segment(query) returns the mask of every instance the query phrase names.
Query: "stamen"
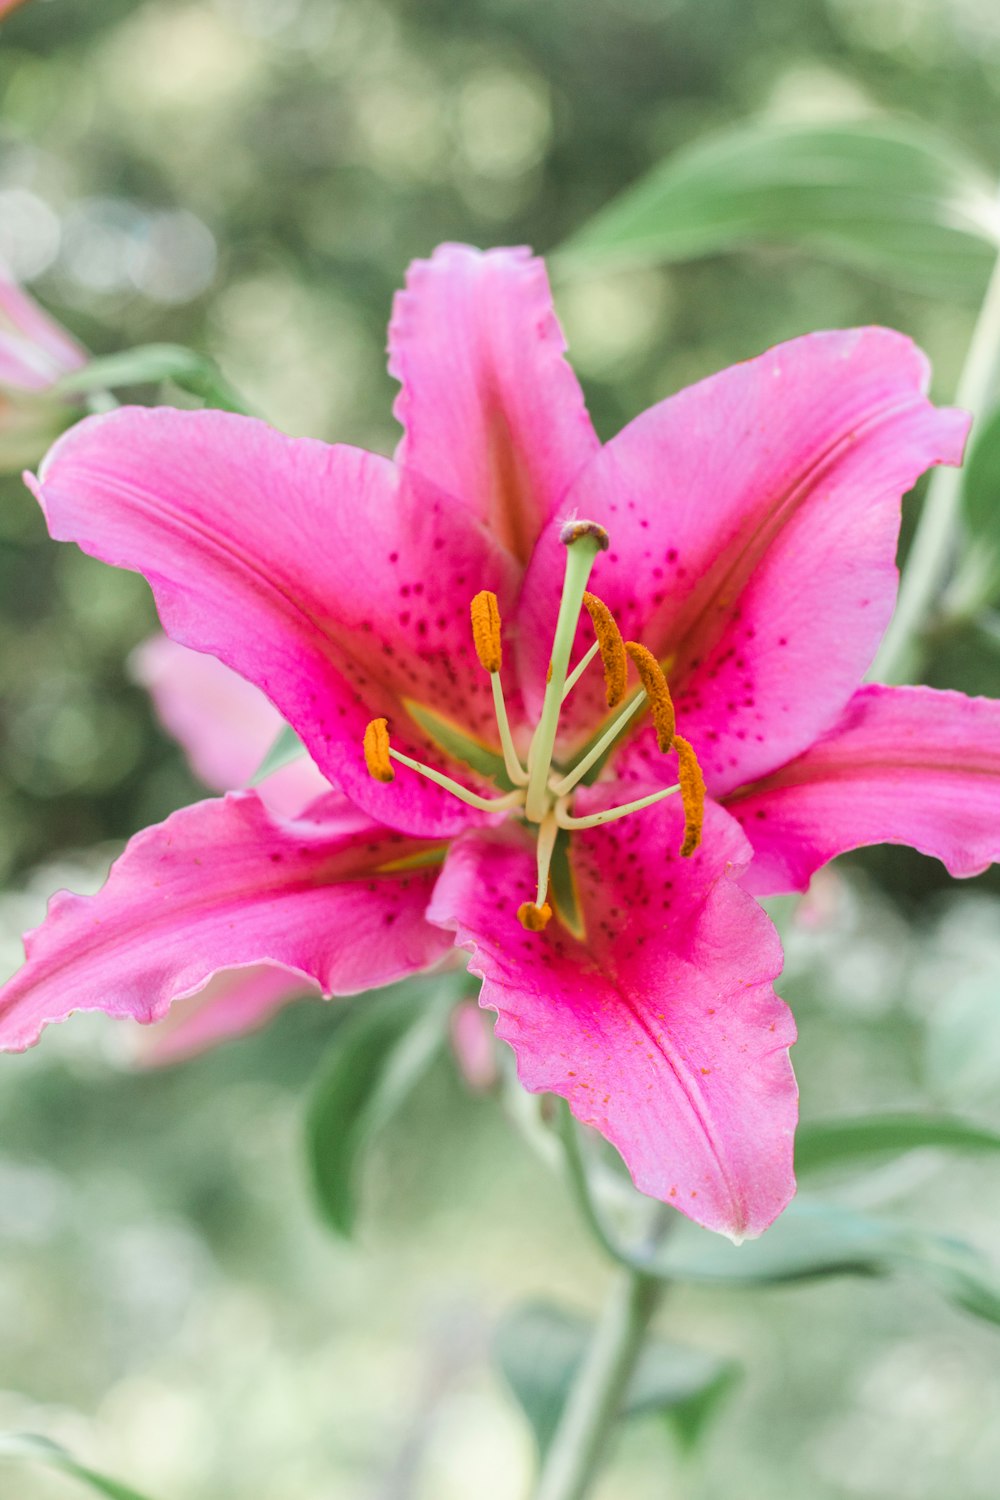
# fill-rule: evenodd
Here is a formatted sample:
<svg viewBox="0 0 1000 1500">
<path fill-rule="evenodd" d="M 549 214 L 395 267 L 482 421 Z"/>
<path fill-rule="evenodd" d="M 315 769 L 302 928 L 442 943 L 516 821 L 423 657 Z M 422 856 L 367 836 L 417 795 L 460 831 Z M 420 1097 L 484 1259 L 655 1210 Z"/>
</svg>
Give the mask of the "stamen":
<svg viewBox="0 0 1000 1500">
<path fill-rule="evenodd" d="M 650 704 L 650 709 L 660 751 L 666 754 L 673 744 L 676 726 L 674 708 L 666 679 L 658 662 L 651 652 L 642 644 L 630 641 L 625 643 L 625 649 L 637 668 Z"/>
<path fill-rule="evenodd" d="M 502 660 L 501 625 L 497 598 L 494 592 L 481 591 L 471 600 L 470 610 L 474 645 L 480 664 L 490 674 L 500 673 Z"/>
<path fill-rule="evenodd" d="M 537 932 L 544 929 L 552 915 L 552 908 L 548 901 L 549 875 L 552 857 L 559 829 L 554 814 L 549 812 L 540 825 L 536 848 L 537 872 L 537 892 L 536 901 L 522 903 L 518 910 L 518 918 L 527 930 Z"/>
<path fill-rule="evenodd" d="M 496 717 L 506 772 L 517 787 L 527 785 L 528 775 L 521 763 L 514 746 L 499 674 L 502 662 L 501 622 L 496 594 L 490 591 L 481 591 L 471 600 L 470 611 L 474 645 L 480 664 L 490 675 Z"/>
<path fill-rule="evenodd" d="M 627 658 L 622 636 L 611 612 L 605 603 L 592 593 L 584 592 L 583 603 L 590 616 L 595 632 L 604 670 L 607 706 L 614 709 L 623 699 L 626 691 L 627 671 Z"/>
<path fill-rule="evenodd" d="M 363 746 L 368 773 L 378 781 L 388 783 L 395 779 L 390 761 L 394 760 L 409 767 L 451 793 L 468 805 L 487 812 L 500 812 L 524 805 L 524 791 L 519 789 L 499 797 L 489 798 L 470 791 L 452 778 L 391 747 L 386 719 L 380 718 L 370 722 L 365 731 Z"/>
<path fill-rule="evenodd" d="M 586 774 L 608 749 L 634 715 L 647 702 L 645 691 L 641 689 L 628 705 L 571 771 L 559 781 L 550 782 L 550 789 L 557 798 L 565 796 Z"/>
<path fill-rule="evenodd" d="M 390 743 L 386 718 L 379 718 L 371 721 L 364 731 L 363 747 L 366 764 L 369 774 L 375 779 L 384 783 L 390 783 L 395 779 L 390 760 Z"/>
<path fill-rule="evenodd" d="M 511 732 L 499 672 L 492 672 L 490 676 L 495 712 L 507 775 L 516 786 L 527 786 L 528 774 L 522 765 L 516 751 Z"/>
<path fill-rule="evenodd" d="M 609 544 L 607 532 L 595 522 L 574 521 L 563 527 L 559 537 L 567 549 L 566 568 L 551 654 L 551 674 L 547 681 L 541 713 L 529 754 L 529 781 L 527 790 L 526 813 L 529 820 L 540 823 L 549 807 L 548 781 L 570 655 L 586 585 L 598 551 L 606 549 Z"/>
<path fill-rule="evenodd" d="M 565 799 L 560 799 L 555 808 L 555 817 L 559 827 L 569 830 L 580 830 L 592 828 L 617 820 L 654 804 L 682 790 L 681 784 L 664 788 L 627 804 L 607 809 L 582 817 L 573 817 L 567 812 Z"/>
<path fill-rule="evenodd" d="M 392 759 L 407 766 L 435 783 L 470 806 L 488 812 L 503 812 L 524 804 L 524 790 L 518 789 L 502 796 L 493 798 L 482 796 L 469 790 L 449 776 L 410 757 L 403 753 L 390 748 L 389 753 Z"/>
<path fill-rule="evenodd" d="M 687 740 L 680 736 L 675 736 L 673 747 L 678 755 L 678 774 L 685 815 L 685 832 L 681 852 L 682 857 L 690 857 L 700 845 L 704 820 L 706 789 L 703 775 L 693 747 Z"/>
<path fill-rule="evenodd" d="M 567 678 L 563 693 L 563 702 L 567 698 L 570 692 L 599 651 L 600 647 L 599 641 L 595 641 L 587 651 L 580 661 Z"/>
</svg>

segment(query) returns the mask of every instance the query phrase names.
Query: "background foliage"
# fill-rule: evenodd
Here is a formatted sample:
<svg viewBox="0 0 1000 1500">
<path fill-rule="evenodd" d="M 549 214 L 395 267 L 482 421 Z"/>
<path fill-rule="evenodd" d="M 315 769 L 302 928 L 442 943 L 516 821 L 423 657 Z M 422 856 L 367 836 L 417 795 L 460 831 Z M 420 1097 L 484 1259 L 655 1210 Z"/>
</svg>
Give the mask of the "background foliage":
<svg viewBox="0 0 1000 1500">
<path fill-rule="evenodd" d="M 741 119 L 852 118 L 886 108 L 932 123 L 995 175 L 1000 165 L 1000 19 L 990 0 L 466 0 L 34 0 L 0 29 L 0 252 L 95 353 L 161 340 L 208 351 L 256 407 L 285 429 L 390 450 L 395 440 L 383 350 L 390 299 L 408 261 L 446 238 L 556 249 L 627 185 L 673 151 Z M 487 1359 L 497 1320 L 521 1294 L 593 1305 L 606 1275 L 565 1203 L 489 1102 L 469 1096 L 444 1058 L 420 1082 L 368 1165 L 358 1248 L 332 1242 L 317 1222 L 301 1145 L 303 1099 L 339 1018 L 314 1005 L 286 1015 L 268 1033 L 171 1072 L 132 1072 L 133 1035 L 98 1018 L 79 1019 L 29 1057 L 0 1059 L 0 1426 L 40 1429 L 162 1500 L 441 1499 L 518 1495 L 530 1467 L 530 1435 Z M 826 1282 L 784 1290 L 678 1290 L 664 1314 L 672 1335 L 746 1368 L 683 1476 L 655 1417 L 633 1423 L 600 1500 L 728 1493 L 988 1500 L 1000 1465 L 1000 1373 L 996 1335 L 906 1279 Z M 105 849 L 200 793 L 126 674 L 127 653 L 155 624 L 145 584 L 48 542 L 33 503 L 14 479 L 0 494 L 0 869 L 4 960 L 54 884 L 93 884 Z M 845 862 L 788 921 L 786 994 L 804 1036 L 795 1054 L 808 1116 L 872 1106 L 961 1108 L 996 1126 L 1000 1031 L 994 1011 L 1000 925 L 995 875 L 953 891 L 936 865 L 898 849 Z M 932 354 L 938 398 L 951 397 L 975 311 L 975 273 L 920 285 L 776 244 L 695 261 L 561 276 L 556 297 L 600 433 L 682 384 L 808 328 L 879 320 L 905 329 Z M 919 1152 L 851 1183 L 853 1201 L 991 1243 L 995 1165 Z M 1000 656 L 961 629 L 936 643 L 928 680 L 1000 696 Z M 71 1480 L 18 1468 L 17 1500 L 71 1494 Z"/>
</svg>

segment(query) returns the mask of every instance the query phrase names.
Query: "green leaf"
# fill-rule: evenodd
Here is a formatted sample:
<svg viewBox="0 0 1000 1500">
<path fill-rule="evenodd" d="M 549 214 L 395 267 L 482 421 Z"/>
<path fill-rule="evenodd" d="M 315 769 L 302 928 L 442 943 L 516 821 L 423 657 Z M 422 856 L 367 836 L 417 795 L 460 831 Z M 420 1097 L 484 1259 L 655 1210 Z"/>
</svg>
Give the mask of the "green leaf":
<svg viewBox="0 0 1000 1500">
<path fill-rule="evenodd" d="M 883 1275 L 901 1271 L 918 1275 L 955 1303 L 987 1321 L 1000 1324 L 1000 1276 L 994 1263 L 965 1243 L 904 1223 L 861 1215 L 842 1207 L 798 1198 L 761 1238 L 737 1246 L 686 1223 L 680 1227 L 657 1266 L 657 1271 L 680 1281 L 737 1287 L 778 1284 L 836 1274 Z"/>
<path fill-rule="evenodd" d="M 993 599 L 1000 588 L 1000 407 L 975 424 L 972 443 L 962 473 L 962 492 L 963 513 L 967 536 L 971 546 L 963 571 L 975 572 L 975 597 L 980 603 Z"/>
<path fill-rule="evenodd" d="M 51 1469 L 79 1480 L 97 1494 L 109 1500 L 147 1500 L 133 1489 L 98 1473 L 79 1463 L 65 1450 L 45 1437 L 32 1434 L 0 1434 L 0 1459 L 37 1461 Z"/>
<path fill-rule="evenodd" d="M 952 297 L 959 291 L 981 296 L 1000 236 L 1000 218 L 991 179 L 948 142 L 913 122 L 886 119 L 825 125 L 748 122 L 680 151 L 609 204 L 567 242 L 555 257 L 556 271 L 568 274 L 689 260 L 763 242 L 792 244 L 869 271 L 897 284 L 915 285 Z"/>
<path fill-rule="evenodd" d="M 800 1126 L 796 1138 L 795 1165 L 798 1174 L 891 1152 L 896 1153 L 929 1147 L 986 1152 L 1000 1150 L 1000 1132 L 955 1116 L 902 1113 L 850 1117 L 808 1123 Z"/>
<path fill-rule="evenodd" d="M 63 378 L 55 389 L 61 395 L 83 395 L 128 386 L 171 381 L 182 389 L 198 397 L 208 406 L 243 414 L 250 414 L 250 409 L 244 399 L 227 380 L 212 359 L 182 346 L 153 344 L 90 360 L 84 367 Z"/>
<path fill-rule="evenodd" d="M 251 779 L 251 785 L 255 786 L 272 774 L 307 753 L 305 747 L 294 730 L 287 723 L 280 730 Z"/>
<path fill-rule="evenodd" d="M 467 975 L 452 973 L 419 982 L 412 981 L 389 993 L 362 998 L 354 1014 L 340 1027 L 330 1050 L 330 1059 L 317 1084 L 307 1110 L 306 1141 L 309 1169 L 319 1208 L 330 1227 L 341 1236 L 350 1238 L 356 1217 L 359 1175 L 367 1148 L 429 1068 L 446 1035 L 448 1013 L 468 984 Z"/>
<path fill-rule="evenodd" d="M 540 1300 L 515 1308 L 502 1320 L 495 1335 L 494 1354 L 503 1375 L 530 1422 L 540 1455 L 544 1457 L 557 1427 L 569 1391 L 583 1361 L 593 1329 L 587 1318 Z M 685 1447 L 692 1447 L 717 1402 L 739 1374 L 735 1362 L 654 1339 L 646 1344 L 627 1389 L 622 1410 L 623 1419 L 651 1413 L 665 1414 Z"/>
</svg>

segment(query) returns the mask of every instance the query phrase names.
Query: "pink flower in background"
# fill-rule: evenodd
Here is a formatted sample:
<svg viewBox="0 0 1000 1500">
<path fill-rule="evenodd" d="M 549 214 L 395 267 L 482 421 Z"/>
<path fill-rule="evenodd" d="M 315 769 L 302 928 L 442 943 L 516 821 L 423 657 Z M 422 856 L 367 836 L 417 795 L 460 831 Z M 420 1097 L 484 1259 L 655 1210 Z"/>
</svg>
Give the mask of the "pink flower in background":
<svg viewBox="0 0 1000 1500">
<path fill-rule="evenodd" d="M 24 3 L 24 0 L 0 0 L 0 20 L 4 19 L 7 15 L 20 5 Z"/>
<path fill-rule="evenodd" d="M 0 470 L 17 471 L 24 463 L 34 462 L 73 415 L 71 407 L 50 394 L 57 381 L 87 363 L 86 352 L 20 288 L 0 264 Z"/>
<path fill-rule="evenodd" d="M 58 323 L 47 315 L 0 265 L 0 386 L 10 391 L 45 392 L 62 377 L 83 366 L 87 361 L 87 354 Z"/>
<path fill-rule="evenodd" d="M 1000 707 L 926 689 L 858 688 L 892 610 L 900 497 L 931 463 L 958 463 L 968 420 L 926 401 L 926 362 L 904 337 L 877 328 L 805 336 L 657 404 L 601 447 L 568 364 L 542 267 L 525 252 L 444 247 L 413 269 L 390 326 L 390 368 L 403 387 L 396 408 L 406 431 L 394 462 L 347 447 L 289 440 L 258 422 L 221 413 L 127 409 L 82 423 L 55 446 L 35 483 L 54 536 L 148 577 L 169 636 L 217 658 L 263 691 L 334 787 L 289 818 L 249 791 L 190 807 L 133 840 L 96 898 L 59 897 L 29 944 L 28 963 L 0 995 L 0 1043 L 29 1046 L 45 1023 L 86 1007 L 153 1021 L 224 969 L 281 965 L 313 991 L 348 993 L 444 962 L 453 942 L 465 951 L 528 1089 L 554 1091 L 619 1148 L 640 1188 L 734 1238 L 761 1232 L 792 1195 L 792 1018 L 771 987 L 782 962 L 776 934 L 749 892 L 797 889 L 832 855 L 874 840 L 911 841 L 962 875 L 982 868 L 1000 849 Z M 569 667 L 590 660 L 595 629 L 605 670 Z M 625 681 L 631 661 L 644 691 Z"/>
</svg>

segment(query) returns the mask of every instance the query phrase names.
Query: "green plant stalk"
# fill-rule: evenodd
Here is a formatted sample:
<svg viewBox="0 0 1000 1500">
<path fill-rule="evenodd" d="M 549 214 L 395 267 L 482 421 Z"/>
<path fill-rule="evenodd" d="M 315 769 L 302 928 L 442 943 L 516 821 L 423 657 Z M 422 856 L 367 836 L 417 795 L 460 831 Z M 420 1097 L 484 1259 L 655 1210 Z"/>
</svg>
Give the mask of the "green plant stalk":
<svg viewBox="0 0 1000 1500">
<path fill-rule="evenodd" d="M 904 570 L 896 610 L 869 675 L 874 681 L 903 682 L 911 679 L 919 664 L 919 640 L 928 615 L 941 594 L 954 561 L 960 518 L 962 481 L 961 469 L 939 466 L 933 473 Z M 979 418 L 988 402 L 1000 363 L 1000 261 L 998 257 L 984 296 L 956 392 L 955 403 Z"/>
<path fill-rule="evenodd" d="M 604 1452 L 618 1419 L 625 1390 L 643 1348 L 646 1333 L 663 1292 L 663 1284 L 642 1273 L 619 1269 L 586 1357 L 569 1395 L 540 1476 L 535 1500 L 584 1500 L 596 1479 Z"/>
</svg>

